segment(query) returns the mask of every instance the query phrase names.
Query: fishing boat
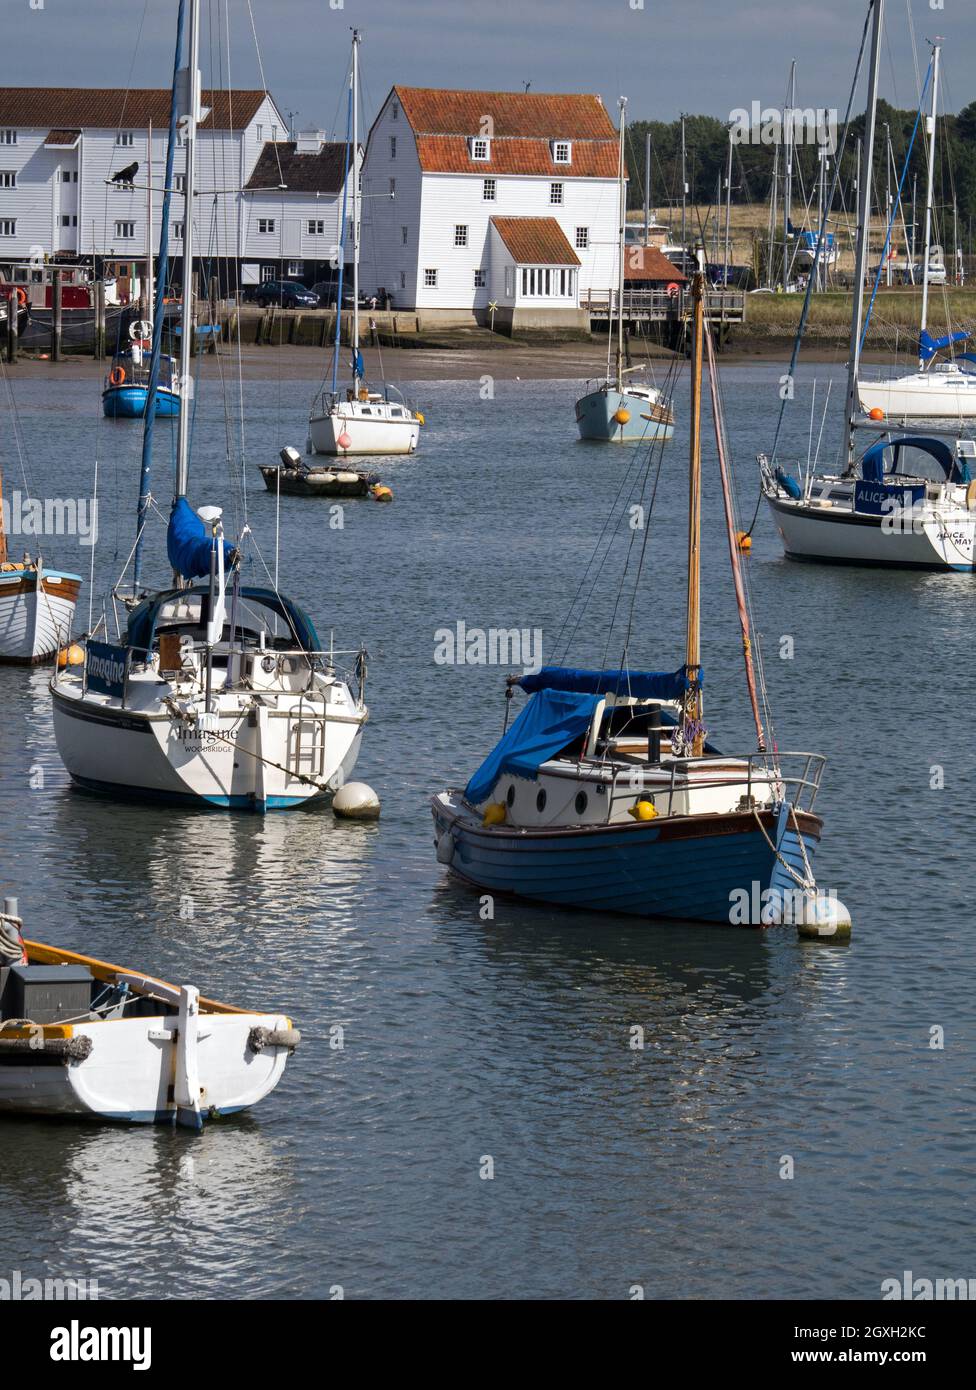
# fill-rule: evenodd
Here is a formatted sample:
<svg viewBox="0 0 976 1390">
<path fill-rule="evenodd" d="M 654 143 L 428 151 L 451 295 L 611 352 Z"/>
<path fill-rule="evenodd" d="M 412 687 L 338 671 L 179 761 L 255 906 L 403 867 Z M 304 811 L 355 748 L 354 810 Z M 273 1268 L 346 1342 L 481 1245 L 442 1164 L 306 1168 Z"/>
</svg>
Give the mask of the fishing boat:
<svg viewBox="0 0 976 1390">
<path fill-rule="evenodd" d="M 150 393 L 149 366 L 144 355 L 144 348 L 152 345 L 135 340 L 127 352 L 116 354 L 106 378 L 102 396 L 104 415 L 110 418 L 141 418 L 145 416 Z M 163 354 L 160 359 L 159 378 L 155 393 L 155 415 L 175 418 L 179 413 L 179 382 L 174 359 Z M 132 325 L 138 329 L 146 325 Z"/>
<path fill-rule="evenodd" d="M 673 412 L 656 386 L 632 379 L 635 369 L 624 366 L 625 260 L 627 244 L 626 206 L 626 171 L 624 151 L 626 99 L 621 98 L 618 149 L 618 179 L 620 224 L 617 285 L 615 293 L 615 312 L 611 320 L 611 336 L 608 342 L 607 376 L 604 381 L 586 384 L 590 389 L 576 401 L 576 419 L 581 439 L 601 442 L 640 443 L 671 440 L 674 430 Z M 615 339 L 614 367 L 611 375 L 610 345 Z"/>
<path fill-rule="evenodd" d="M 928 173 L 925 218 L 918 370 L 894 377 L 869 379 L 859 375 L 857 384 L 860 407 L 865 412 L 880 410 L 888 419 L 913 420 L 929 418 L 950 419 L 976 419 L 976 372 L 965 368 L 962 363 L 976 361 L 976 355 L 964 353 L 949 362 L 939 360 L 938 354 L 969 338 L 969 331 L 954 331 L 934 338 L 927 330 L 930 283 L 945 283 L 946 275 L 941 247 L 933 244 L 934 178 L 936 162 L 936 135 L 941 46 L 937 41 L 932 47 L 930 70 L 932 97 L 929 125 Z"/>
<path fill-rule="evenodd" d="M 112 597 L 125 602 L 127 621 L 119 642 L 96 640 L 102 625 L 86 640 L 83 663 L 55 671 L 51 684 L 58 751 L 73 781 L 85 790 L 141 800 L 165 800 L 202 807 L 264 812 L 321 802 L 342 786 L 355 763 L 368 713 L 365 702 L 366 652 L 324 648 L 307 613 L 280 591 L 277 570 L 266 585 L 247 584 L 241 571 L 248 532 L 233 544 L 224 538 L 221 507 L 191 507 L 188 498 L 191 422 L 191 333 L 181 335 L 179 411 L 176 447 L 176 487 L 166 535 L 173 582 L 161 590 L 143 587 L 142 562 L 151 501 L 150 482 L 155 411 L 147 407 L 143 430 L 142 470 L 130 590 L 118 583 Z M 192 266 L 194 223 L 191 206 L 199 100 L 199 0 L 189 0 L 189 64 L 173 87 L 159 261 L 166 263 L 173 157 L 177 137 L 186 151 L 184 264 Z M 161 345 L 163 286 L 159 286 L 150 365 L 150 400 L 154 391 Z M 185 274 L 180 311 L 184 330 L 193 323 L 193 275 Z M 338 663 L 347 658 L 355 664 L 356 693 Z"/>
<path fill-rule="evenodd" d="M 276 494 L 338 498 L 366 497 L 375 494 L 375 490 L 380 484 L 379 474 L 324 466 L 308 465 L 295 448 L 286 447 L 280 450 L 280 465 L 261 465 L 260 470 L 267 489 Z"/>
<path fill-rule="evenodd" d="M 976 558 L 976 432 L 927 426 L 922 432 L 905 432 L 877 406 L 865 417 L 858 408 L 865 395 L 858 369 L 866 330 L 863 290 L 854 293 L 846 397 L 845 425 L 838 466 L 823 471 L 780 460 L 777 449 L 787 401 L 782 402 L 771 452 L 758 455 L 762 490 L 789 559 L 913 569 L 973 572 Z M 873 156 L 876 124 L 878 80 L 885 0 L 871 0 L 872 37 L 864 150 L 866 169 L 859 194 L 856 286 L 864 287 L 867 269 Z M 793 379 L 810 301 L 811 276 L 787 379 Z M 868 442 L 862 455 L 859 441 Z"/>
<path fill-rule="evenodd" d="M 301 1039 L 290 1018 L 283 1013 L 250 1011 L 202 997 L 195 986 L 171 984 L 145 973 L 23 937 L 15 900 L 7 899 L 0 917 L 0 1113 L 138 1123 L 162 1123 L 200 1131 L 207 1119 L 234 1114 L 254 1106 L 275 1088 Z"/>
<path fill-rule="evenodd" d="M 734 501 L 720 420 L 712 344 L 704 325 L 704 271 L 702 254 L 693 282 L 688 568 L 685 661 L 673 672 L 635 669 L 629 664 L 630 622 L 618 667 L 600 670 L 555 666 L 508 677 L 508 695 L 519 689 L 531 698 L 464 788 L 443 790 L 432 800 L 437 860 L 477 888 L 562 907 L 708 922 L 769 924 L 782 919 L 787 901 L 805 907 L 817 894 L 811 863 L 823 826 L 813 807 L 825 761 L 820 755 L 773 752 L 759 708 L 744 579 L 735 542 Z M 713 745 L 705 728 L 700 657 L 701 423 L 703 340 L 708 344 L 710 377 L 731 563 L 741 625 L 746 676 L 757 737 L 757 750 L 742 755 L 726 756 Z M 772 910 L 734 914 L 745 900 Z M 641 575 L 642 559 L 632 572 L 635 598 Z"/>
<path fill-rule="evenodd" d="M 381 389 L 371 389 L 366 380 L 366 368 L 360 345 L 359 269 L 360 257 L 360 213 L 358 127 L 359 30 L 353 30 L 347 129 L 347 177 L 344 185 L 342 222 L 343 232 L 340 249 L 331 386 L 322 390 L 311 409 L 308 426 L 308 452 L 337 456 L 356 455 L 411 454 L 417 449 L 423 417 L 408 405 L 399 389 L 386 382 Z M 350 339 L 350 386 L 340 390 L 338 379 L 342 314 L 342 288 L 346 227 L 346 192 L 352 182 L 352 214 L 353 286 Z"/>
<path fill-rule="evenodd" d="M 69 639 L 82 580 L 80 576 L 47 565 L 42 558 L 27 555 L 19 562 L 10 560 L 4 516 L 2 471 L 0 474 L 0 663 L 35 664 L 49 657 L 66 645 Z"/>
</svg>

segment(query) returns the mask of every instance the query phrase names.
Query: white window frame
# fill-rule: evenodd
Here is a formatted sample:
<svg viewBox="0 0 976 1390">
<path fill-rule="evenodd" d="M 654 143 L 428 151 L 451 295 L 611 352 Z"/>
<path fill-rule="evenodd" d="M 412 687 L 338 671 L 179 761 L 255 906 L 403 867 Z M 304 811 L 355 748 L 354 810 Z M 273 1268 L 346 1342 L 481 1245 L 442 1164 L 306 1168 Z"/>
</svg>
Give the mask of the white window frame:
<svg viewBox="0 0 976 1390">
<path fill-rule="evenodd" d="M 172 224 L 172 236 L 174 241 L 182 241 L 184 238 L 184 231 L 185 223 L 182 221 L 174 221 Z"/>
<path fill-rule="evenodd" d="M 473 272 L 474 284 L 475 289 L 487 288 L 487 271 L 482 267 L 476 267 Z"/>
<path fill-rule="evenodd" d="M 424 268 L 424 288 L 438 288 L 438 272 L 437 268 Z"/>
<path fill-rule="evenodd" d="M 17 188 L 17 170 L 0 170 L 0 188 Z"/>
<path fill-rule="evenodd" d="M 115 221 L 115 239 L 122 240 L 133 240 L 135 237 L 135 228 L 136 224 L 134 219 L 124 219 Z"/>
<path fill-rule="evenodd" d="M 395 198 L 396 192 L 396 179 L 392 176 L 389 180 L 389 195 L 391 198 Z"/>
<path fill-rule="evenodd" d="M 494 178 L 485 178 L 483 181 L 483 189 L 482 200 L 493 202 L 497 201 L 497 180 Z"/>
<path fill-rule="evenodd" d="M 304 275 L 305 271 L 304 260 L 289 260 L 287 263 L 287 273 L 289 278 L 295 278 Z"/>
<path fill-rule="evenodd" d="M 311 236 L 319 236 L 325 234 L 325 224 L 324 219 L 307 219 L 307 234 Z"/>
<path fill-rule="evenodd" d="M 258 235 L 275 235 L 276 222 L 275 218 L 258 218 Z"/>
<path fill-rule="evenodd" d="M 468 224 L 455 224 L 454 229 L 454 237 L 453 244 L 456 249 L 467 249 L 469 244 L 469 228 Z"/>
<path fill-rule="evenodd" d="M 564 206 L 564 184 L 561 182 L 550 182 L 550 190 L 549 203 L 553 206 Z"/>
<path fill-rule="evenodd" d="M 185 194 L 186 186 L 186 173 L 174 173 L 173 191 L 180 194 Z"/>
<path fill-rule="evenodd" d="M 478 137 L 471 137 L 469 144 L 470 159 L 475 162 L 486 162 L 490 161 L 491 155 L 491 142 L 489 138 L 480 136 Z"/>
<path fill-rule="evenodd" d="M 554 140 L 552 147 L 552 155 L 554 164 L 569 165 L 572 161 L 572 142 L 564 140 Z"/>
<path fill-rule="evenodd" d="M 589 227 L 577 226 L 575 230 L 575 245 L 576 249 L 589 249 Z"/>
<path fill-rule="evenodd" d="M 116 134 L 116 139 L 115 143 L 117 147 L 131 148 L 134 144 L 134 131 L 130 130 L 119 130 Z"/>
<path fill-rule="evenodd" d="M 16 218 L 0 218 L 0 237 L 15 237 L 17 220 Z"/>
<path fill-rule="evenodd" d="M 12 146 L 18 144 L 18 132 L 16 128 L 4 128 L 0 130 L 0 145 Z"/>
</svg>

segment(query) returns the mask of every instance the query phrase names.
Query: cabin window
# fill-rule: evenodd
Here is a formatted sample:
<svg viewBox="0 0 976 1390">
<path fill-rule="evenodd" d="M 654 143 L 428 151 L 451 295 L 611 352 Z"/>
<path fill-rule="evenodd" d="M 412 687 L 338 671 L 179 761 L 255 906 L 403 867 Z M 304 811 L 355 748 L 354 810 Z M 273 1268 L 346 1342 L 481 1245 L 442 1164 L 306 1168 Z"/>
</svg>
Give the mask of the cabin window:
<svg viewBox="0 0 976 1390">
<path fill-rule="evenodd" d="M 553 159 L 556 164 L 569 164 L 571 161 L 571 143 L 564 141 L 555 141 L 553 144 Z"/>
<path fill-rule="evenodd" d="M 577 226 L 575 232 L 575 245 L 577 249 L 587 249 L 589 245 L 589 231 L 588 227 L 581 227 Z"/>
<path fill-rule="evenodd" d="M 536 798 L 536 806 L 537 812 L 541 814 L 545 809 L 547 798 L 547 794 L 545 789 L 540 789 Z"/>
<path fill-rule="evenodd" d="M 482 268 L 474 268 L 474 288 L 485 288 L 487 283 L 486 278 L 486 271 Z"/>
<path fill-rule="evenodd" d="M 9 145 L 13 145 L 17 144 L 17 130 L 8 128 L 0 130 L 0 144 Z"/>
<path fill-rule="evenodd" d="M 323 235 L 325 230 L 324 220 L 318 219 L 309 219 L 307 223 L 308 235 Z"/>
<path fill-rule="evenodd" d="M 506 798 L 506 802 L 509 808 L 514 806 L 516 792 L 514 782 L 509 786 Z"/>
<path fill-rule="evenodd" d="M 395 136 L 390 136 L 390 158 L 395 160 L 397 152 L 397 140 Z"/>
<path fill-rule="evenodd" d="M 426 287 L 437 287 L 438 276 L 438 272 L 436 268 L 426 268 L 424 271 L 424 283 Z"/>
<path fill-rule="evenodd" d="M 400 408 L 393 407 L 390 412 L 393 417 L 401 418 L 403 413 Z"/>
<path fill-rule="evenodd" d="M 496 201 L 496 180 L 493 178 L 487 178 L 483 180 L 483 201 Z"/>
<path fill-rule="evenodd" d="M 454 230 L 454 247 L 463 248 L 468 246 L 468 226 L 464 225 L 456 224 Z"/>
<path fill-rule="evenodd" d="M 563 183 L 550 183 L 550 196 L 549 201 L 551 205 L 562 205 L 564 200 L 563 194 L 565 189 Z"/>
<path fill-rule="evenodd" d="M 275 230 L 275 219 L 266 219 L 258 219 L 258 230 L 259 234 L 273 234 Z"/>
<path fill-rule="evenodd" d="M 586 811 L 588 803 L 588 798 L 586 792 L 581 791 L 576 795 L 575 802 L 575 810 L 578 816 L 582 816 Z"/>
<path fill-rule="evenodd" d="M 402 244 L 407 246 L 408 242 L 409 230 L 408 226 L 401 226 L 401 234 Z"/>
<path fill-rule="evenodd" d="M 0 187 L 7 188 L 16 188 L 16 171 L 4 170 L 0 170 Z"/>
<path fill-rule="evenodd" d="M 16 219 L 2 218 L 0 221 L 0 236 L 7 237 L 14 237 L 16 234 Z"/>
<path fill-rule="evenodd" d="M 116 144 L 119 147 L 131 147 L 134 143 L 134 134 L 132 130 L 126 131 L 117 131 Z"/>
<path fill-rule="evenodd" d="M 490 141 L 485 138 L 472 138 L 470 142 L 470 151 L 472 160 L 481 161 L 487 161 L 490 157 Z"/>
<path fill-rule="evenodd" d="M 135 232 L 135 222 L 130 220 L 115 221 L 115 237 L 118 239 L 130 239 L 134 238 Z"/>
</svg>

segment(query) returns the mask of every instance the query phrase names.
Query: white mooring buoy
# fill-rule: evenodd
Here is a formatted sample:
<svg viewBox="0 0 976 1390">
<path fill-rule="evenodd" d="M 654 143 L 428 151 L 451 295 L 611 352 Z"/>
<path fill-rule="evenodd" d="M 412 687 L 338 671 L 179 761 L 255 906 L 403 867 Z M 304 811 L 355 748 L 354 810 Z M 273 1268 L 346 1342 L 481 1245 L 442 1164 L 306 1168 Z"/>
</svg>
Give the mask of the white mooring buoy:
<svg viewBox="0 0 976 1390">
<path fill-rule="evenodd" d="M 344 784 L 336 793 L 332 803 L 333 813 L 339 818 L 363 820 L 377 819 L 380 815 L 380 801 L 375 791 L 367 784 L 357 781 Z"/>
<path fill-rule="evenodd" d="M 837 941 L 846 941 L 850 939 L 852 927 L 850 914 L 842 902 L 831 894 L 816 893 L 805 897 L 794 917 L 799 937 L 806 940 Z"/>
</svg>

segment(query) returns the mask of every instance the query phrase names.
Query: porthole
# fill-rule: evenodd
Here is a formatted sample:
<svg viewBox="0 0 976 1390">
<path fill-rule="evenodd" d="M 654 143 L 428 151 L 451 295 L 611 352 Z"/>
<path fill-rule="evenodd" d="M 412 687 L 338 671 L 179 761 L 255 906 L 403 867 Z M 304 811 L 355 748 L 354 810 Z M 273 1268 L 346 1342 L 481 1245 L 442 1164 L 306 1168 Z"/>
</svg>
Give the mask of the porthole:
<svg viewBox="0 0 976 1390">
<path fill-rule="evenodd" d="M 540 789 L 537 794 L 536 803 L 537 812 L 542 813 L 545 809 L 547 798 L 547 794 L 545 789 Z"/>
<path fill-rule="evenodd" d="M 577 793 L 575 800 L 575 808 L 577 815 L 582 816 L 586 810 L 588 802 L 587 794 L 583 791 Z"/>
<path fill-rule="evenodd" d="M 514 783 L 509 786 L 506 798 L 507 805 L 510 809 L 514 805 L 515 795 L 515 788 Z"/>
</svg>

